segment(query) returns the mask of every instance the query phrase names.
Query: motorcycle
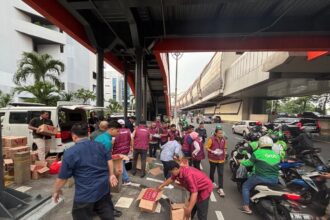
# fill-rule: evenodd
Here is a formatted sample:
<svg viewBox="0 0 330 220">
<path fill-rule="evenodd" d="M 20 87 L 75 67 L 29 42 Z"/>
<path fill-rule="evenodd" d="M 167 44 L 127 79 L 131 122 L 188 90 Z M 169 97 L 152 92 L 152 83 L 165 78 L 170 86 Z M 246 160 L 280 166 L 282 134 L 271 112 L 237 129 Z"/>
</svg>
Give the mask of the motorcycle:
<svg viewBox="0 0 330 220">
<path fill-rule="evenodd" d="M 298 203 L 301 199 L 300 195 L 288 192 L 284 188 L 279 186 L 275 186 L 257 185 L 251 192 L 251 208 L 255 211 L 259 213 L 263 216 L 263 219 L 270 220 L 298 220 L 296 219 L 312 220 L 314 216 L 301 212 L 302 206 Z"/>
</svg>

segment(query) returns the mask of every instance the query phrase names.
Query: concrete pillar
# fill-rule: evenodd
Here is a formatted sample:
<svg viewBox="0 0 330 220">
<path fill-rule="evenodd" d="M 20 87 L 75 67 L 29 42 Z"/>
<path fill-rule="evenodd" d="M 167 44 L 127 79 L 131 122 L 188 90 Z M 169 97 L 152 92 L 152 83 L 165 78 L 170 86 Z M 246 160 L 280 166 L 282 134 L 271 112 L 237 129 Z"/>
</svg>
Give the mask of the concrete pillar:
<svg viewBox="0 0 330 220">
<path fill-rule="evenodd" d="M 143 86 L 143 120 L 146 121 L 147 119 L 147 76 L 145 73 L 143 79 L 144 79 Z"/>
<path fill-rule="evenodd" d="M 142 49 L 140 48 L 136 48 L 136 60 L 135 79 L 135 91 L 136 109 L 136 113 L 135 111 L 136 119 L 136 123 L 138 126 L 142 118 L 142 107 L 143 102 L 142 91 L 142 72 L 143 68 L 142 63 Z"/>
<path fill-rule="evenodd" d="M 104 50 L 100 48 L 97 51 L 97 70 L 96 89 L 96 105 L 100 107 L 103 107 L 104 105 Z"/>
<path fill-rule="evenodd" d="M 242 106 L 242 120 L 250 120 L 250 115 L 253 114 L 266 114 L 266 101 L 265 99 L 257 98 L 245 98 L 241 101 L 243 101 Z"/>
<path fill-rule="evenodd" d="M 250 110 L 251 98 L 244 98 L 242 101 L 242 107 L 241 105 L 242 111 L 242 120 L 249 120 L 250 116 Z"/>
<path fill-rule="evenodd" d="M 252 110 L 252 114 L 266 114 L 266 100 L 264 99 L 258 98 L 254 98 L 253 101 Z"/>
</svg>

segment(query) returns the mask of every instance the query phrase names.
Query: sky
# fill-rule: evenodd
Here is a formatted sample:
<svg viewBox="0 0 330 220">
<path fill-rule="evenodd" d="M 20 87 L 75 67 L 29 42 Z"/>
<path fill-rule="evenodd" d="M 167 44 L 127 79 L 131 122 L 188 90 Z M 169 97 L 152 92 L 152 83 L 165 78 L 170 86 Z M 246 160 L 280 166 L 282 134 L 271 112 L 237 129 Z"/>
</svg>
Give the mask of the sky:
<svg viewBox="0 0 330 220">
<path fill-rule="evenodd" d="M 203 69 L 207 64 L 210 60 L 214 54 L 214 52 L 204 52 L 206 53 L 197 52 L 195 53 L 183 53 L 183 54 L 180 60 L 179 58 L 178 65 L 178 94 L 187 90 L 190 86 L 201 73 Z M 175 59 L 171 56 L 173 55 L 169 54 L 170 64 L 170 84 L 171 92 L 173 92 L 174 94 L 175 88 L 175 76 L 176 64 Z"/>
</svg>

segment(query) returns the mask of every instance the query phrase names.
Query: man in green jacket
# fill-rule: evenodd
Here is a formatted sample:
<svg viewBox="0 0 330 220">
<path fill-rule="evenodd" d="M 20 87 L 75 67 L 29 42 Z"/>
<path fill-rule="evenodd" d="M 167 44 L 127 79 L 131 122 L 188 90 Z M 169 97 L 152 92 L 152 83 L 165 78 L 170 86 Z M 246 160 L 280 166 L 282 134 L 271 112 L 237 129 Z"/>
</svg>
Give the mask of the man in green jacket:
<svg viewBox="0 0 330 220">
<path fill-rule="evenodd" d="M 250 176 L 247 180 L 242 186 L 243 202 L 242 212 L 248 214 L 252 214 L 252 211 L 249 206 L 250 200 L 250 190 L 259 184 L 276 185 L 278 182 L 280 156 L 273 151 L 272 150 L 273 141 L 269 136 L 264 136 L 259 139 L 259 145 L 258 150 L 254 151 L 250 159 L 242 161 L 241 164 L 246 167 L 253 167 L 254 175 Z"/>
</svg>

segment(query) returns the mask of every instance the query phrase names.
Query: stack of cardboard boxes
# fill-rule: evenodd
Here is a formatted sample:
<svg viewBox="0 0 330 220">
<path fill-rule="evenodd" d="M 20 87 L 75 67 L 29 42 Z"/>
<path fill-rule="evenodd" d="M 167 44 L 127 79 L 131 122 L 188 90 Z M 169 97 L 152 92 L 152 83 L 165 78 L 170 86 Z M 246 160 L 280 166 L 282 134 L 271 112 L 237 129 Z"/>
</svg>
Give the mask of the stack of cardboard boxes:
<svg viewBox="0 0 330 220">
<path fill-rule="evenodd" d="M 23 136 L 5 136 L 3 137 L 2 138 L 2 144 L 3 148 L 2 149 L 4 158 L 7 159 L 14 159 L 14 157 L 15 153 L 20 152 L 29 152 L 30 150 L 30 149 L 27 145 L 27 137 Z"/>
</svg>

